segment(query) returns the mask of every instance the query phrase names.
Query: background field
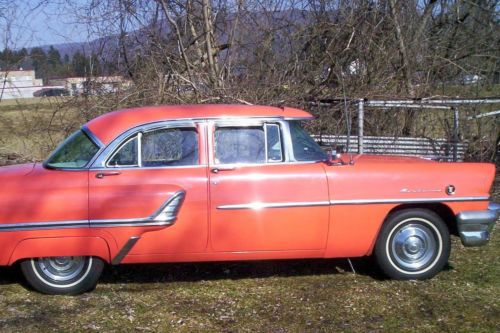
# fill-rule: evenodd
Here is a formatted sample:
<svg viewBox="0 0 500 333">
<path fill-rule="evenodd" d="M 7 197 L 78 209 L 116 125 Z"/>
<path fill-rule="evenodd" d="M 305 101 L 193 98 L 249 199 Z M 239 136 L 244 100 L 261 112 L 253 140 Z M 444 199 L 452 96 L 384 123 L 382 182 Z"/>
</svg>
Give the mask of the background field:
<svg viewBox="0 0 500 333">
<path fill-rule="evenodd" d="M 352 260 L 356 273 L 352 273 L 346 260 L 316 260 L 228 263 L 141 265 L 120 266 L 107 268 L 95 292 L 75 297 L 45 296 L 31 291 L 24 285 L 17 267 L 0 269 L 0 332 L 37 331 L 150 331 L 279 332 L 327 331 L 378 332 L 412 331 L 425 332 L 493 332 L 500 330 L 500 235 L 497 226 L 490 243 L 487 247 L 465 249 L 454 236 L 451 257 L 447 269 L 432 280 L 406 282 L 385 280 L 367 259 Z M 0 103 L 0 165 L 42 158 L 65 135 L 83 121 L 79 113 L 58 108 L 60 101 L 55 104 L 44 100 L 21 106 L 16 103 Z M 495 198 L 500 202 L 500 187 L 497 180 Z"/>
</svg>

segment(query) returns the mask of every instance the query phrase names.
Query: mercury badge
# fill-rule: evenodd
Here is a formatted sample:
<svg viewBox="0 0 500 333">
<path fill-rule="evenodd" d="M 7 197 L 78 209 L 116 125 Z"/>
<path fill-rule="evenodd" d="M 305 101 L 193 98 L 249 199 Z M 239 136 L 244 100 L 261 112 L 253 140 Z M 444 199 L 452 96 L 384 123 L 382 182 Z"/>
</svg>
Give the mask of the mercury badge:
<svg viewBox="0 0 500 333">
<path fill-rule="evenodd" d="M 445 190 L 445 191 L 448 195 L 452 195 L 456 193 L 455 192 L 456 189 L 454 185 L 448 185 Z"/>
</svg>

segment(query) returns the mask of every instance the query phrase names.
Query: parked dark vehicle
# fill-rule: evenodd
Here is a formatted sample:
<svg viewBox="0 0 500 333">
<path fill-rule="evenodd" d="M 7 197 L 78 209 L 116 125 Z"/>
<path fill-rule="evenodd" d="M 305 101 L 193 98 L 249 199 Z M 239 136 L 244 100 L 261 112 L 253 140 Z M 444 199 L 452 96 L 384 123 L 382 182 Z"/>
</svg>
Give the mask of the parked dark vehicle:
<svg viewBox="0 0 500 333">
<path fill-rule="evenodd" d="M 68 96 L 70 95 L 69 90 L 62 88 L 44 88 L 34 92 L 33 95 L 35 97 L 44 97 L 63 96 Z"/>
</svg>

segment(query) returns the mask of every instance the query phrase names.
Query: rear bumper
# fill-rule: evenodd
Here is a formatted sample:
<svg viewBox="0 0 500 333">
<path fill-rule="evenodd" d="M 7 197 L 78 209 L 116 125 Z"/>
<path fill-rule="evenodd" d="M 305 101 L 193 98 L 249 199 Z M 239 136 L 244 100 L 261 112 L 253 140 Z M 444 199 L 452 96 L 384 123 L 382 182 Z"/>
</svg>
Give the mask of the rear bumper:
<svg viewBox="0 0 500 333">
<path fill-rule="evenodd" d="M 500 213 L 500 205 L 493 202 L 489 204 L 488 210 L 480 211 L 466 211 L 462 212 L 457 215 L 457 223 L 458 231 L 462 244 L 469 247 L 486 245 L 490 238 L 490 233 L 498 218 Z"/>
</svg>

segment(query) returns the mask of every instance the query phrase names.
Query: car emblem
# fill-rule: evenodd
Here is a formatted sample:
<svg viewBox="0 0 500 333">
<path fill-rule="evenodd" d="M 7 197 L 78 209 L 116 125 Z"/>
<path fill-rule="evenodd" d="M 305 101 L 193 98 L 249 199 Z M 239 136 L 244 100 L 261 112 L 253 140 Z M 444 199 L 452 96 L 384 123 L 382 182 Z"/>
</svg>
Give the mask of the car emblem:
<svg viewBox="0 0 500 333">
<path fill-rule="evenodd" d="M 455 194 L 456 189 L 454 185 L 448 185 L 445 190 L 445 191 L 448 195 L 452 195 Z"/>
</svg>

